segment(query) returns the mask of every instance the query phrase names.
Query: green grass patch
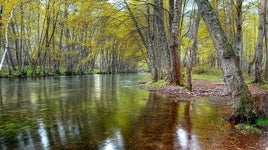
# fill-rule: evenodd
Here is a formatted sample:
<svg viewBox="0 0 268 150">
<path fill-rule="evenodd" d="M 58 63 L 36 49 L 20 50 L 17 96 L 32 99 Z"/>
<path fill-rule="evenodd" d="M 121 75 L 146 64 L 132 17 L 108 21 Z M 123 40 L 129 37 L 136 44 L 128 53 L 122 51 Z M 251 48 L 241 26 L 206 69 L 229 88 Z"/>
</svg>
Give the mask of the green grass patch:
<svg viewBox="0 0 268 150">
<path fill-rule="evenodd" d="M 204 81 L 215 82 L 224 82 L 222 75 L 212 74 L 193 74 L 192 77 L 193 79 L 206 80 Z"/>
<path fill-rule="evenodd" d="M 238 124 L 233 127 L 241 133 L 244 134 L 248 134 L 252 133 L 261 134 L 261 130 L 254 126 L 249 124 Z"/>
<path fill-rule="evenodd" d="M 208 65 L 197 65 L 197 66 L 193 68 L 193 72 L 192 77 L 193 79 L 197 79 L 211 82 L 223 82 L 223 77 L 222 72 L 220 68 L 213 68 Z"/>
<path fill-rule="evenodd" d="M 98 69 L 94 69 L 90 72 L 93 74 L 99 74 L 100 72 L 100 70 Z"/>
<path fill-rule="evenodd" d="M 259 118 L 261 119 L 257 119 L 256 124 L 259 126 L 268 126 L 268 118 Z"/>
<path fill-rule="evenodd" d="M 266 90 L 267 92 L 268 90 L 268 84 L 263 84 L 261 85 L 260 85 L 262 89 Z"/>
<path fill-rule="evenodd" d="M 167 85 L 168 83 L 166 80 L 162 79 L 163 80 L 159 80 L 156 82 L 150 81 L 145 83 L 146 86 L 151 89 L 156 89 L 161 88 Z"/>
<path fill-rule="evenodd" d="M 193 73 L 196 74 L 210 74 L 221 75 L 222 73 L 221 69 L 220 68 L 216 68 L 209 66 L 211 65 L 206 65 L 202 64 L 204 65 L 198 65 L 193 68 Z"/>
</svg>

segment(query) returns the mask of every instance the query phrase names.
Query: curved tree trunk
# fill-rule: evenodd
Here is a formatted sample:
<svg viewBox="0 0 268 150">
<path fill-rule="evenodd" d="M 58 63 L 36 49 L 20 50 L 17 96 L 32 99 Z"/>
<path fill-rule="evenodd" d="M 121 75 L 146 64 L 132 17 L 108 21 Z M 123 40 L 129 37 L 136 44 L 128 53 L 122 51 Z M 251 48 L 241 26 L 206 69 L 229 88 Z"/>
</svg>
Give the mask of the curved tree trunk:
<svg viewBox="0 0 268 150">
<path fill-rule="evenodd" d="M 222 67 L 223 74 L 227 88 L 233 98 L 236 97 L 233 104 L 234 110 L 234 115 L 247 119 L 251 119 L 253 112 L 253 103 L 250 91 L 245 83 L 240 67 L 239 62 L 236 58 L 234 50 L 232 46 L 228 41 L 226 34 L 223 30 L 216 13 L 215 12 L 208 1 L 209 0 L 195 0 L 198 6 L 199 11 L 206 25 L 218 54 L 219 59 Z"/>
</svg>

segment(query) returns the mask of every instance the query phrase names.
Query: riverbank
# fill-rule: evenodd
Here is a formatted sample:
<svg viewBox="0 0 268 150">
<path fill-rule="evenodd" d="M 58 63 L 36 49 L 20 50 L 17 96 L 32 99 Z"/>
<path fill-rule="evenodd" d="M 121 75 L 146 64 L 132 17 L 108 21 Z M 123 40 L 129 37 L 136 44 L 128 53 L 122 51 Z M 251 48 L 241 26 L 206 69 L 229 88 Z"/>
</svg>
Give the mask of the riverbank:
<svg viewBox="0 0 268 150">
<path fill-rule="evenodd" d="M 152 86 L 149 84 L 144 83 L 140 84 L 140 87 L 151 91 L 155 91 L 160 93 L 165 94 L 176 96 L 187 95 L 193 96 L 197 96 L 204 97 L 204 96 L 211 97 L 225 98 L 229 99 L 230 97 L 227 93 L 225 84 L 222 82 L 213 82 L 200 79 L 196 79 L 192 81 L 193 86 L 193 90 L 191 91 L 187 90 L 185 87 L 170 85 L 165 85 L 163 84 L 159 86 Z M 264 88 L 255 84 L 248 84 L 249 89 L 251 92 L 253 96 L 259 95 L 263 95 L 268 93 Z"/>
<path fill-rule="evenodd" d="M 185 101 L 185 97 L 189 97 L 189 100 L 193 100 L 194 96 L 196 99 L 200 99 L 202 97 L 207 97 L 214 100 L 212 100 L 214 104 L 227 105 L 229 105 L 231 101 L 231 97 L 227 93 L 226 87 L 224 83 L 223 82 L 209 81 L 200 79 L 196 79 L 192 81 L 193 86 L 193 90 L 191 91 L 187 90 L 184 86 L 165 85 L 163 81 L 160 81 L 160 83 L 144 83 L 140 84 L 140 87 L 147 90 L 154 91 L 158 93 L 167 95 L 168 97 L 172 99 L 172 102 L 176 102 L 176 103 L 181 101 L 180 97 L 183 97 L 183 101 Z M 268 94 L 266 87 L 261 85 L 253 84 L 248 84 L 248 87 L 254 98 L 255 103 L 258 105 L 262 105 L 266 101 L 264 97 Z M 267 136 L 268 134 L 268 126 L 266 122 L 264 125 L 256 125 L 259 126 L 261 130 L 262 129 L 263 134 Z M 267 118 L 263 120 L 267 121 Z M 260 109 L 264 109 L 266 108 L 262 108 Z M 262 120 L 260 117 L 260 121 Z M 240 130 L 243 131 L 244 133 L 244 130 Z"/>
</svg>

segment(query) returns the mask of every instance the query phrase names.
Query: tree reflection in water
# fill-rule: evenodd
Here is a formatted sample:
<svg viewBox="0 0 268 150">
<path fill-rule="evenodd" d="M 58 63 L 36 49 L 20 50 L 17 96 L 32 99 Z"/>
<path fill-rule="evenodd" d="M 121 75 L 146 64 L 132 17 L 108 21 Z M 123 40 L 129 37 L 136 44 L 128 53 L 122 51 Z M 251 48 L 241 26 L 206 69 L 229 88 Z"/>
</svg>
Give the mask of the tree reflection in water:
<svg viewBox="0 0 268 150">
<path fill-rule="evenodd" d="M 142 111 L 138 120 L 136 124 L 131 128 L 132 133 L 130 133 L 130 138 L 127 140 L 126 149 L 164 149 L 162 148 L 169 149 L 173 149 L 174 144 L 174 140 L 176 136 L 176 132 L 178 117 L 178 110 L 179 104 L 166 104 L 169 102 L 163 100 L 163 96 L 157 94 L 152 92 L 149 95 L 146 105 Z"/>
<path fill-rule="evenodd" d="M 18 80 L 0 80 L 1 87 L 7 87 L 0 89 L 0 149 L 91 149 L 108 150 L 113 149 L 117 150 L 130 149 L 180 149 L 184 150 L 189 149 L 247 149 L 253 147 L 256 149 L 261 149 L 268 146 L 268 138 L 252 134 L 250 135 L 243 135 L 239 134 L 230 128 L 229 124 L 223 119 L 225 115 L 230 113 L 229 107 L 222 105 L 212 105 L 208 98 L 200 99 L 193 101 L 188 97 L 179 97 L 182 101 L 173 101 L 170 97 L 152 92 L 143 91 L 133 86 L 140 77 L 128 75 L 95 75 L 93 76 L 61 77 Z M 261 104 L 268 104 L 265 97 Z M 267 109 L 266 105 L 261 109 Z"/>
</svg>

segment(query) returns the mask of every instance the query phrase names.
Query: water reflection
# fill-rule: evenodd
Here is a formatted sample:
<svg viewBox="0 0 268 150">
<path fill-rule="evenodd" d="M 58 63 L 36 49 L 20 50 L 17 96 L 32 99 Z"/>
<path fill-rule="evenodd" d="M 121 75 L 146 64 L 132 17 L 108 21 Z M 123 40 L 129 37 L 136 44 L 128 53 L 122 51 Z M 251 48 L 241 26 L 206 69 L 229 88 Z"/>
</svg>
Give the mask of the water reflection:
<svg viewBox="0 0 268 150">
<path fill-rule="evenodd" d="M 176 130 L 178 118 L 178 110 L 179 104 L 170 104 L 166 101 L 162 101 L 164 97 L 155 93 L 150 93 L 149 97 L 145 106 L 142 111 L 140 116 L 137 121 L 132 127 L 130 135 L 128 135 L 130 139 L 127 140 L 126 149 L 173 149 L 175 136 L 176 136 Z"/>
<path fill-rule="evenodd" d="M 39 127 L 38 132 L 41 138 L 41 141 L 44 149 L 48 149 L 49 145 L 49 142 L 47 132 L 45 128 L 45 124 L 43 122 L 41 118 L 38 122 L 39 122 Z"/>
<path fill-rule="evenodd" d="M 175 148 L 183 149 L 181 150 L 192 149 L 200 149 L 197 137 L 192 131 L 192 126 L 193 128 L 191 114 L 190 112 L 191 102 L 185 102 L 184 106 L 183 104 L 184 114 L 181 115 L 181 123 L 177 129 L 177 138 L 179 145 Z"/>
<path fill-rule="evenodd" d="M 137 81 L 144 77 L 143 75 L 95 75 L 91 76 L 63 77 L 16 79 L 12 80 L 6 79 L 0 79 L 1 88 L 0 91 L 0 149 L 93 149 L 108 150 L 113 149 L 117 150 L 124 149 L 210 149 L 215 148 L 224 149 L 228 145 L 235 145 L 235 148 L 242 148 L 247 149 L 248 147 L 261 148 L 268 145 L 267 141 L 267 137 L 260 137 L 256 135 L 246 136 L 241 136 L 236 134 L 223 119 L 224 115 L 231 111 L 225 106 L 211 105 L 207 99 L 174 103 L 169 97 L 152 92 L 148 92 L 137 88 Z"/>
<path fill-rule="evenodd" d="M 99 147 L 99 149 L 106 150 L 120 150 L 124 148 L 124 143 L 122 135 L 123 134 L 119 131 L 115 131 L 114 135 L 113 136 L 106 139 L 102 143 Z"/>
</svg>

